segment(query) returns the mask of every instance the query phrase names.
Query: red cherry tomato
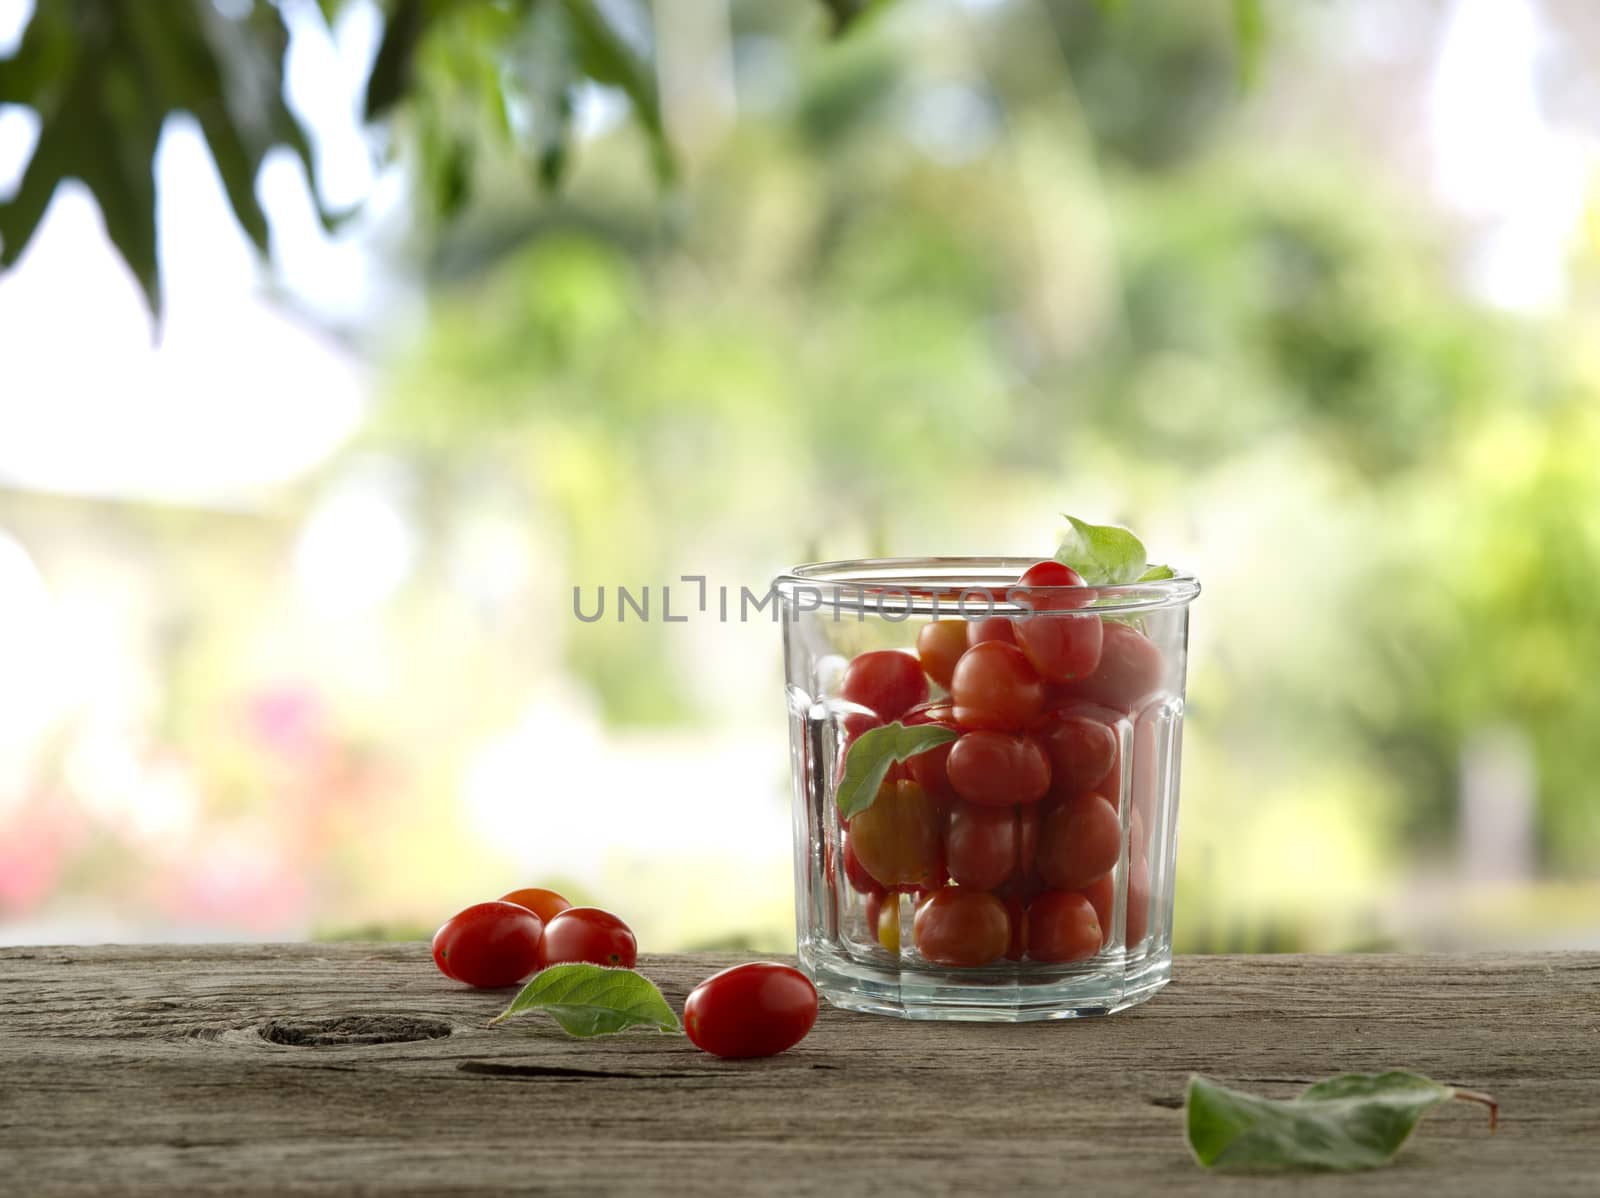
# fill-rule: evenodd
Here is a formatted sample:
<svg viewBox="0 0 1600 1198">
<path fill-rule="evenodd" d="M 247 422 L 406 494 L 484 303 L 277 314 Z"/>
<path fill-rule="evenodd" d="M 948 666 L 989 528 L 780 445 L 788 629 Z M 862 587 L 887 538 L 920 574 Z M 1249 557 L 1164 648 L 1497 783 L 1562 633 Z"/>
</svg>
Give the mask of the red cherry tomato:
<svg viewBox="0 0 1600 1198">
<path fill-rule="evenodd" d="M 955 742 L 950 742 L 933 748 L 912 757 L 904 763 L 905 771 L 911 779 L 919 784 L 931 798 L 944 805 L 956 800 L 957 796 L 948 776 L 948 761 Z M 944 726 L 954 729 L 954 725 L 944 724 Z"/>
<path fill-rule="evenodd" d="M 844 833 L 841 838 L 844 872 L 852 887 L 858 892 L 869 895 L 883 894 L 885 888 L 866 870 L 853 850 L 849 833 Z"/>
<path fill-rule="evenodd" d="M 1104 705 L 1130 713 L 1161 688 L 1164 670 L 1162 656 L 1156 645 L 1136 629 L 1121 623 L 1110 622 L 1103 625 L 1103 642 L 1098 665 L 1090 675 L 1076 679 L 1064 688 L 1065 692 L 1079 699 Z"/>
<path fill-rule="evenodd" d="M 931 622 L 918 631 L 917 652 L 924 673 L 937 685 L 948 690 L 955 663 L 968 647 L 968 626 L 964 620 L 948 619 Z"/>
<path fill-rule="evenodd" d="M 1020 649 L 1014 645 L 998 641 L 985 641 L 969 649 L 959 660 L 953 674 L 951 692 L 956 722 L 966 729 L 1020 731 L 1026 728 L 1040 712 L 1044 699 L 1044 686 Z"/>
<path fill-rule="evenodd" d="M 1086 959 L 1099 951 L 1103 940 L 1103 932 L 1095 909 L 1087 897 L 1079 893 L 1051 889 L 1036 897 L 1028 909 L 1028 955 L 1034 960 L 1051 963 L 1061 963 Z"/>
<path fill-rule="evenodd" d="M 1095 787 L 1112 769 L 1116 763 L 1118 744 L 1116 733 L 1105 723 L 1086 716 L 1059 712 L 1047 714 L 1035 727 L 1034 735 L 1050 759 L 1052 791 L 1067 799 Z"/>
<path fill-rule="evenodd" d="M 1024 572 L 1009 598 L 1029 612 L 1012 618 L 1016 643 L 1042 678 L 1052 682 L 1063 682 L 1088 676 L 1098 665 L 1102 643 L 1102 626 L 1098 615 L 1063 615 L 1088 605 L 1095 597 L 1076 572 L 1056 561 L 1042 561 Z"/>
<path fill-rule="evenodd" d="M 1073 610 L 1086 606 L 1094 597 L 1092 593 L 1070 594 L 1067 588 L 1085 588 L 1084 580 L 1075 570 L 1053 559 L 1038 562 L 1027 569 L 1007 592 L 1007 598 L 1012 602 L 1036 610 Z"/>
<path fill-rule="evenodd" d="M 967 639 L 969 648 L 992 640 L 1014 645 L 1016 640 L 1010 616 L 990 616 L 984 618 L 967 621 Z"/>
<path fill-rule="evenodd" d="M 515 903 L 498 901 L 478 903 L 458 913 L 438 929 L 431 944 L 435 964 L 448 977 L 479 988 L 496 988 L 517 984 L 539 968 L 539 951 L 544 925 L 538 915 Z"/>
<path fill-rule="evenodd" d="M 1125 929 L 1126 933 L 1126 947 L 1131 949 L 1145 939 L 1149 929 L 1151 882 L 1148 863 L 1143 857 L 1135 857 L 1128 879 Z"/>
<path fill-rule="evenodd" d="M 958 801 L 951 808 L 947 833 L 946 852 L 949 876 L 956 884 L 976 890 L 991 890 L 1005 883 L 1015 872 L 1018 854 L 1018 829 L 1016 808 L 985 807 Z"/>
<path fill-rule="evenodd" d="M 846 668 L 841 687 L 841 697 L 869 709 L 886 722 L 895 721 L 906 711 L 928 699 L 928 681 L 917 658 L 897 650 L 880 650 L 858 654 Z"/>
<path fill-rule="evenodd" d="M 1121 848 L 1121 829 L 1115 808 L 1101 795 L 1090 793 L 1073 800 L 1056 803 L 1041 818 L 1037 864 L 1041 879 L 1050 887 L 1063 890 L 1076 890 L 1087 886 L 1111 870 L 1119 859 Z"/>
<path fill-rule="evenodd" d="M 530 910 L 546 923 L 556 915 L 573 905 L 561 895 L 551 890 L 539 888 L 526 888 L 513 891 L 501 897 L 500 901 L 514 903 Z"/>
<path fill-rule="evenodd" d="M 1033 738 L 989 731 L 974 731 L 965 734 L 952 744 L 946 767 L 951 785 L 958 795 L 970 802 L 993 806 L 1009 806 L 1037 802 L 1050 787 L 1050 763 L 1043 750 Z"/>
<path fill-rule="evenodd" d="M 981 966 L 1004 957 L 1011 942 L 1010 918 L 1003 902 L 990 893 L 955 887 L 947 887 L 935 891 L 917 908 L 913 928 L 915 945 L 925 959 L 936 964 L 963 967 Z"/>
<path fill-rule="evenodd" d="M 1078 892 L 1090 901 L 1102 930 L 1102 944 L 1109 942 L 1112 928 L 1112 918 L 1115 902 L 1115 882 L 1113 873 L 1108 873 Z"/>
<path fill-rule="evenodd" d="M 850 845 L 861 866 L 883 887 L 934 887 L 944 881 L 943 838 L 943 811 L 915 781 L 883 782 L 873 804 L 853 817 L 850 823 Z"/>
<path fill-rule="evenodd" d="M 546 925 L 539 955 L 541 968 L 561 963 L 588 962 L 603 966 L 633 968 L 637 957 L 637 945 L 634 935 L 623 921 L 611 913 L 593 907 L 574 907 L 557 915 Z"/>
<path fill-rule="evenodd" d="M 818 994 L 809 979 L 792 967 L 774 963 L 756 962 L 730 967 L 701 982 L 690 994 L 685 1004 L 684 1027 L 690 1041 L 703 1050 L 724 1058 L 748 1058 L 770 1056 L 785 1051 L 803 1039 L 814 1025 L 818 1011 Z"/>
</svg>

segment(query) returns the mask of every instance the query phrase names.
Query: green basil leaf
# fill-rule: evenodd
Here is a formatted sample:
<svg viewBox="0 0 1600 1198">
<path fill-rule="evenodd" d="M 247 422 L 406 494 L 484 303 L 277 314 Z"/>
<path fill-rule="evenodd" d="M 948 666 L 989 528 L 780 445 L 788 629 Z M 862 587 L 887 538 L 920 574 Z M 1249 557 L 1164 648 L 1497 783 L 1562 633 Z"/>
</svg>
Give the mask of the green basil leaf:
<svg viewBox="0 0 1600 1198">
<path fill-rule="evenodd" d="M 1186 1101 L 1186 1135 L 1191 1151 L 1201 1166 L 1229 1171 L 1299 1170 L 1360 1170 L 1384 1165 L 1392 1159 L 1426 1110 L 1456 1097 L 1489 1105 L 1491 1132 L 1496 1125 L 1497 1107 L 1487 1096 L 1446 1086 L 1413 1072 L 1393 1071 L 1380 1074 L 1344 1074 L 1315 1084 L 1290 1101 L 1273 1100 L 1230 1089 L 1197 1075 L 1190 1078 Z"/>
<path fill-rule="evenodd" d="M 678 1018 L 653 982 L 632 970 L 606 967 L 587 963 L 550 965 L 530 980 L 502 1013 L 490 1022 L 495 1024 L 532 1010 L 547 1013 L 571 1036 L 584 1037 L 612 1034 L 637 1026 L 653 1027 L 663 1032 L 681 1032 Z"/>
<path fill-rule="evenodd" d="M 1176 573 L 1173 568 L 1167 565 L 1153 565 L 1146 569 L 1136 580 L 1139 583 L 1166 580 L 1175 577 Z"/>
<path fill-rule="evenodd" d="M 846 756 L 845 769 L 836 793 L 836 801 L 840 815 L 848 820 L 872 805 L 891 765 L 957 739 L 958 734 L 955 730 L 936 725 L 905 726 L 897 721 L 868 730 L 853 742 Z"/>
<path fill-rule="evenodd" d="M 1137 581 L 1146 568 L 1146 550 L 1140 539 L 1130 531 L 1119 526 L 1099 526 L 1089 524 L 1067 515 L 1068 527 L 1063 533 L 1054 559 L 1077 571 L 1088 585 L 1117 585 Z"/>
</svg>

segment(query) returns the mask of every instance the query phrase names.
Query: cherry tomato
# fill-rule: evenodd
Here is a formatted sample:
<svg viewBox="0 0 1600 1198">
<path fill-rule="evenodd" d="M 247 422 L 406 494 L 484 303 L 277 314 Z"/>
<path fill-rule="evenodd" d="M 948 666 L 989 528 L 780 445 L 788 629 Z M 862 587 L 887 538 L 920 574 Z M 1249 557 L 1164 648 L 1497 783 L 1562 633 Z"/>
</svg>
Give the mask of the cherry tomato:
<svg viewBox="0 0 1600 1198">
<path fill-rule="evenodd" d="M 1130 712 L 1160 689 L 1164 668 L 1160 651 L 1154 643 L 1135 629 L 1125 624 L 1109 622 L 1103 624 L 1103 642 L 1098 666 L 1088 676 L 1079 678 L 1066 687 L 1066 691 L 1077 698 Z"/>
<path fill-rule="evenodd" d="M 1005 883 L 1015 872 L 1018 854 L 1018 828 L 1015 807 L 988 807 L 957 801 L 950 810 L 946 844 L 949 877 L 959 885 L 977 890 L 991 890 Z"/>
<path fill-rule="evenodd" d="M 943 811 L 915 781 L 883 782 L 873 805 L 855 815 L 850 824 L 850 841 L 854 854 L 868 874 L 884 887 L 933 887 L 944 881 L 943 838 Z"/>
<path fill-rule="evenodd" d="M 1112 769 L 1116 763 L 1118 744 L 1116 733 L 1105 723 L 1086 716 L 1055 712 L 1042 717 L 1033 734 L 1050 759 L 1052 791 L 1066 799 L 1095 787 Z"/>
<path fill-rule="evenodd" d="M 892 955 L 899 955 L 901 944 L 900 905 L 897 899 L 893 901 L 881 901 L 870 926 L 875 930 L 875 934 L 881 946 Z"/>
<path fill-rule="evenodd" d="M 923 787 L 930 797 L 944 805 L 956 800 L 957 796 L 948 776 L 948 761 L 955 742 L 950 742 L 933 748 L 912 757 L 903 764 L 907 775 Z"/>
<path fill-rule="evenodd" d="M 1084 587 L 1082 578 L 1072 569 L 1056 561 L 1041 561 L 1024 573 L 1008 596 L 1018 605 L 1033 613 L 1013 617 L 1015 641 L 1042 678 L 1056 683 L 1088 676 L 1098 665 L 1102 642 L 1101 618 L 1094 614 L 1075 616 L 1055 614 L 1077 610 L 1091 603 L 1095 593 Z"/>
<path fill-rule="evenodd" d="M 840 717 L 840 722 L 844 735 L 841 758 L 862 734 L 874 728 L 882 726 L 883 721 L 875 716 L 862 712 L 844 712 Z"/>
<path fill-rule="evenodd" d="M 980 966 L 1004 957 L 1011 942 L 1010 920 L 1005 904 L 991 893 L 956 887 L 947 887 L 935 891 L 917 908 L 913 929 L 916 948 L 931 963 L 953 966 Z"/>
<path fill-rule="evenodd" d="M 1125 929 L 1126 933 L 1126 946 L 1131 949 L 1146 938 L 1149 928 L 1149 913 L 1151 894 L 1151 883 L 1148 863 L 1144 857 L 1135 857 L 1128 879 Z"/>
<path fill-rule="evenodd" d="M 1050 887 L 1063 890 L 1075 890 L 1087 886 L 1111 870 L 1119 859 L 1121 847 L 1121 831 L 1117 813 L 1108 800 L 1097 794 L 1090 793 L 1071 800 L 1054 803 L 1042 816 L 1037 861 L 1040 877 Z"/>
<path fill-rule="evenodd" d="M 969 648 L 991 640 L 1015 645 L 1016 640 L 1010 616 L 990 616 L 984 618 L 967 621 L 967 640 Z"/>
<path fill-rule="evenodd" d="M 432 953 L 437 967 L 448 977 L 479 988 L 496 988 L 516 984 L 537 971 L 544 924 L 540 917 L 527 908 L 511 902 L 495 901 L 476 904 L 458 913 L 439 928 L 432 940 Z"/>
<path fill-rule="evenodd" d="M 500 901 L 514 903 L 530 910 L 546 923 L 556 915 L 573 905 L 561 895 L 551 890 L 539 888 L 526 888 L 513 891 L 501 897 Z"/>
<path fill-rule="evenodd" d="M 965 734 L 952 744 L 947 763 L 949 782 L 958 795 L 970 802 L 993 806 L 1009 806 L 1037 802 L 1050 787 L 1050 763 L 1044 751 L 1033 738 L 989 731 L 974 731 Z"/>
<path fill-rule="evenodd" d="M 747 1058 L 768 1056 L 783 1052 L 803 1039 L 814 1025 L 818 1011 L 817 991 L 806 976 L 790 966 L 756 961 L 728 968 L 701 982 L 689 995 L 684 1008 L 684 1028 L 691 1042 L 703 1050 L 725 1058 Z"/>
<path fill-rule="evenodd" d="M 968 626 L 964 620 L 949 619 L 930 622 L 919 631 L 917 639 L 917 652 L 924 673 L 937 685 L 948 690 L 955 663 L 968 647 Z"/>
<path fill-rule="evenodd" d="M 624 922 L 611 913 L 593 907 L 573 907 L 557 915 L 546 925 L 539 953 L 541 968 L 559 963 L 588 962 L 603 966 L 633 968 L 637 957 L 637 945 L 634 935 Z"/>
<path fill-rule="evenodd" d="M 850 835 L 846 833 L 841 836 L 841 854 L 843 861 L 845 874 L 852 887 L 861 894 L 877 895 L 884 893 L 884 888 L 863 866 L 852 848 Z"/>
<path fill-rule="evenodd" d="M 951 691 L 956 722 L 966 729 L 1017 731 L 1025 729 L 1040 712 L 1044 699 L 1044 686 L 1020 649 L 1014 645 L 998 641 L 985 641 L 969 649 L 958 661 L 953 675 Z"/>
<path fill-rule="evenodd" d="M 1103 932 L 1095 909 L 1088 898 L 1079 893 L 1051 889 L 1036 897 L 1028 909 L 1028 956 L 1040 962 L 1060 963 L 1086 959 L 1098 952 L 1103 941 Z"/>
<path fill-rule="evenodd" d="M 1112 918 L 1115 902 L 1115 882 L 1113 873 L 1109 873 L 1079 891 L 1091 903 L 1102 930 L 1102 944 L 1109 943 L 1112 929 Z"/>
<path fill-rule="evenodd" d="M 897 650 L 880 650 L 858 654 L 846 668 L 841 687 L 841 697 L 869 709 L 886 722 L 896 721 L 905 711 L 929 699 L 928 681 L 916 657 Z"/>
</svg>

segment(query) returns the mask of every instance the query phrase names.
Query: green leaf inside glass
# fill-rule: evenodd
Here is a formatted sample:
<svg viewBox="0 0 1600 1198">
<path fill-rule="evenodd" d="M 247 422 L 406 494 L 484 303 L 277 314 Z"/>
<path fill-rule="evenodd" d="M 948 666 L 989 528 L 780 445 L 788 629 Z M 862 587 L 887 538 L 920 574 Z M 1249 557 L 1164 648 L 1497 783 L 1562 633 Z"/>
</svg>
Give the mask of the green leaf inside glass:
<svg viewBox="0 0 1600 1198">
<path fill-rule="evenodd" d="M 958 732 L 936 725 L 905 726 L 898 721 L 866 731 L 852 743 L 846 757 L 845 769 L 836 793 L 836 803 L 841 817 L 849 819 L 871 806 L 891 765 L 957 739 Z"/>
<path fill-rule="evenodd" d="M 677 1016 L 653 982 L 634 971 L 585 963 L 551 965 L 532 978 L 504 1011 L 490 1023 L 498 1023 L 533 1010 L 550 1015 L 568 1034 L 582 1038 L 610 1034 L 641 1026 L 674 1033 L 682 1030 Z"/>
<path fill-rule="evenodd" d="M 1495 1126 L 1498 1108 L 1488 1096 L 1447 1086 L 1406 1070 L 1380 1074 L 1346 1074 L 1318 1082 L 1291 1100 L 1266 1099 L 1220 1085 L 1202 1076 L 1191 1076 L 1186 1099 L 1186 1134 L 1190 1149 L 1201 1166 L 1225 1171 L 1318 1170 L 1349 1171 L 1387 1165 L 1411 1133 L 1424 1112 L 1455 1097 L 1489 1105 L 1491 1132 Z"/>
</svg>

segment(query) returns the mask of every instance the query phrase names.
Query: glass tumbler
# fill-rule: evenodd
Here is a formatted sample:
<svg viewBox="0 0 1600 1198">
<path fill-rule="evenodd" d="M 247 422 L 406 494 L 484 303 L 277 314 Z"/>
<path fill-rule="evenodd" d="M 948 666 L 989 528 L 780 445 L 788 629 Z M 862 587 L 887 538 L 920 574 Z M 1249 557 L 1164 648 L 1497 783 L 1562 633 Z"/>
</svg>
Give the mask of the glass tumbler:
<svg viewBox="0 0 1600 1198">
<path fill-rule="evenodd" d="M 1035 559 L 983 557 L 865 560 L 803 565 L 778 578 L 791 737 L 798 956 L 822 994 L 840 1008 L 920 1019 L 1023 1021 L 1113 1013 L 1145 1000 L 1169 980 L 1178 792 L 1189 605 L 1201 589 L 1192 577 L 1100 587 L 1017 586 Z"/>
</svg>

